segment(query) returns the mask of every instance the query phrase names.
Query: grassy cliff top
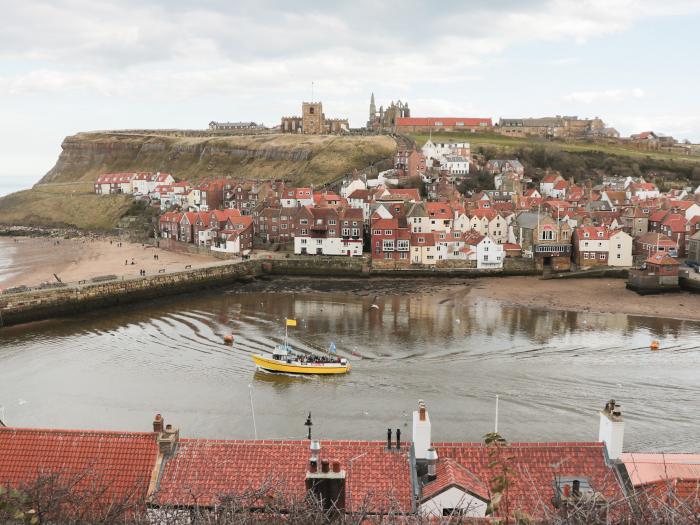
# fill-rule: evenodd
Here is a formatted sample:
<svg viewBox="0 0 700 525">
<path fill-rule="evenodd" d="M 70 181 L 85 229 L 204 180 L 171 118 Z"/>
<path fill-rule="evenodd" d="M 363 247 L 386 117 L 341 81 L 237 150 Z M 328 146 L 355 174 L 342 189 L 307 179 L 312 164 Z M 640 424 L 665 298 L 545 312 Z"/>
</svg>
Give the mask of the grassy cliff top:
<svg viewBox="0 0 700 525">
<path fill-rule="evenodd" d="M 175 136 L 171 134 L 145 131 L 141 132 L 102 132 L 80 133 L 66 138 L 62 146 L 63 151 L 56 164 L 40 182 L 94 181 L 102 172 L 157 171 L 172 173 L 178 180 L 196 181 L 204 178 L 221 177 L 270 179 L 279 178 L 302 184 L 323 184 L 339 178 L 355 169 L 360 169 L 393 155 L 397 145 L 392 138 L 385 136 L 325 136 L 281 134 L 218 136 Z"/>
</svg>

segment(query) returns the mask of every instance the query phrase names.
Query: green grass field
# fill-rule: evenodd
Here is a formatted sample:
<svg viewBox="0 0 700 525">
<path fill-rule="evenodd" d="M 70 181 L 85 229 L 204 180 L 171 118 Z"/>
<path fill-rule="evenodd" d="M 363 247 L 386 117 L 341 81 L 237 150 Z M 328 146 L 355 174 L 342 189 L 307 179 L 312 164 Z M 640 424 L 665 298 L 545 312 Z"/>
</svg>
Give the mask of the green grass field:
<svg viewBox="0 0 700 525">
<path fill-rule="evenodd" d="M 54 226 L 58 227 L 73 226 L 83 229 L 94 230 L 108 230 L 114 228 L 119 220 L 129 209 L 134 199 L 126 195 L 95 195 L 93 183 L 77 183 L 75 184 L 40 185 L 35 188 L 14 193 L 0 198 L 0 224 L 35 226 Z"/>
<path fill-rule="evenodd" d="M 444 133 L 432 133 L 433 140 L 462 140 L 470 143 L 473 150 L 475 146 L 493 146 L 506 149 L 516 149 L 522 147 L 541 147 L 574 153 L 583 152 L 592 152 L 618 156 L 622 156 L 642 159 L 646 158 L 660 160 L 668 160 L 693 163 L 700 163 L 700 156 L 687 156 L 664 152 L 647 152 L 625 147 L 621 145 L 590 143 L 568 143 L 557 141 L 549 141 L 542 139 L 518 137 L 510 137 L 494 134 L 487 134 L 456 132 L 448 132 Z M 430 136 L 426 134 L 413 134 L 408 135 L 415 140 L 419 146 L 423 145 Z"/>
</svg>

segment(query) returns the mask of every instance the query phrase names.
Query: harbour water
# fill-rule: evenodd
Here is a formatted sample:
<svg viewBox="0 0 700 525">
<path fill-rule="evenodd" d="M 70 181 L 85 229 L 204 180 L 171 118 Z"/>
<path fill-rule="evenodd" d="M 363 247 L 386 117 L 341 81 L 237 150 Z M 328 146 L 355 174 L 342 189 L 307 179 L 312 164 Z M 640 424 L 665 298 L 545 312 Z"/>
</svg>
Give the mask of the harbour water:
<svg viewBox="0 0 700 525">
<path fill-rule="evenodd" d="M 700 323 L 626 316 L 534 310 L 469 298 L 469 281 L 391 281 L 313 280 L 288 278 L 269 281 L 90 313 L 86 316 L 0 329 L 0 400 L 8 424 L 21 426 L 147 430 L 154 413 L 160 412 L 186 436 L 218 438 L 254 438 L 281 438 L 304 437 L 306 413 L 312 412 L 313 434 L 319 437 L 382 439 L 388 426 L 410 432 L 410 413 L 420 397 L 428 403 L 436 439 L 477 441 L 494 426 L 495 395 L 500 395 L 499 430 L 511 441 L 593 440 L 597 439 L 597 410 L 612 396 L 621 402 L 627 418 L 626 446 L 638 449 L 696 450 L 700 388 L 697 380 L 700 361 Z M 352 361 L 352 373 L 337 377 L 287 377 L 255 371 L 250 355 L 282 341 L 285 317 L 298 319 L 298 327 L 289 330 L 291 344 L 300 349 L 328 348 L 331 342 Z M 233 346 L 225 346 L 221 338 L 231 332 L 235 338 Z M 649 341 L 660 339 L 662 350 L 650 352 Z M 381 309 L 369 308 L 376 299 Z"/>
</svg>

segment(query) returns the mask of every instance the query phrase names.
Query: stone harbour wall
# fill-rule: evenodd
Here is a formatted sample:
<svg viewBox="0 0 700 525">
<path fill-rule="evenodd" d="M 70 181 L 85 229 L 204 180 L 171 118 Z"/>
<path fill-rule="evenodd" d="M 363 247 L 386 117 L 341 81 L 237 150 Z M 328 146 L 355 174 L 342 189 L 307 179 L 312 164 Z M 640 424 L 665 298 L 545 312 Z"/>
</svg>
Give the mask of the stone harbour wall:
<svg viewBox="0 0 700 525">
<path fill-rule="evenodd" d="M 117 280 L 94 284 L 75 285 L 49 290 L 40 290 L 15 294 L 0 295 L 0 327 L 74 314 L 93 309 L 130 303 L 138 301 L 205 289 L 217 285 L 227 285 L 243 280 L 247 280 L 259 274 L 261 264 L 257 261 L 248 261 L 237 264 L 216 266 L 185 271 L 124 280 Z"/>
<path fill-rule="evenodd" d="M 107 281 L 99 283 L 74 284 L 59 288 L 43 290 L 34 290 L 23 293 L 0 295 L 0 327 L 70 315 L 99 308 L 114 306 L 205 289 L 215 286 L 227 286 L 264 275 L 275 276 L 340 277 L 366 278 L 374 276 L 404 278 L 427 277 L 495 277 L 509 275 L 531 275 L 536 273 L 532 259 L 507 258 L 503 269 L 493 270 L 482 270 L 467 267 L 441 268 L 408 266 L 401 268 L 373 267 L 368 257 L 347 257 L 291 256 L 284 258 L 249 260 L 172 273 L 154 275 L 138 278 Z"/>
</svg>

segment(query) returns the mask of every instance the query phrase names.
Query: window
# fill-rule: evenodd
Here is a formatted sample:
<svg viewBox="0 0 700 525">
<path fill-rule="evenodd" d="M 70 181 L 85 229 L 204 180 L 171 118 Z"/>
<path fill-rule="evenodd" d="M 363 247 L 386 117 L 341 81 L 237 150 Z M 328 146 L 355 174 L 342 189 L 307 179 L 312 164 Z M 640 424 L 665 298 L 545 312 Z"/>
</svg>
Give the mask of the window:
<svg viewBox="0 0 700 525">
<path fill-rule="evenodd" d="M 392 259 L 393 257 L 392 253 L 388 252 L 385 252 L 384 257 L 386 259 Z"/>
<path fill-rule="evenodd" d="M 357 228 L 353 228 L 352 231 L 352 236 L 356 236 L 355 237 L 359 236 L 359 229 Z"/>
<path fill-rule="evenodd" d="M 301 235 L 307 235 L 308 232 L 307 229 L 301 229 Z"/>
<path fill-rule="evenodd" d="M 336 225 L 336 220 L 334 219 L 329 219 L 328 222 L 329 225 Z"/>
<path fill-rule="evenodd" d="M 404 260 L 407 259 L 408 255 L 407 253 L 403 252 L 404 253 L 400 253 L 400 259 Z"/>
<path fill-rule="evenodd" d="M 391 235 L 393 234 L 393 230 L 384 230 L 384 235 Z"/>
<path fill-rule="evenodd" d="M 488 261 L 488 254 L 485 254 L 483 257 L 484 262 L 485 261 Z"/>
<path fill-rule="evenodd" d="M 352 223 L 352 227 L 353 225 L 354 227 L 358 225 L 357 221 L 353 221 Z"/>
<path fill-rule="evenodd" d="M 554 232 L 551 230 L 543 230 L 541 233 L 540 240 L 553 240 L 555 239 Z"/>
<path fill-rule="evenodd" d="M 317 239 L 316 242 L 317 245 L 321 245 L 322 243 L 322 239 Z"/>
<path fill-rule="evenodd" d="M 588 252 L 585 252 L 583 253 L 584 259 L 588 259 L 589 257 L 589 256 Z"/>
<path fill-rule="evenodd" d="M 372 231 L 372 234 L 375 235 L 381 235 L 381 231 L 382 230 L 376 229 Z"/>
<path fill-rule="evenodd" d="M 621 257 L 621 255 L 619 254 L 617 254 L 617 259 L 620 259 Z"/>
<path fill-rule="evenodd" d="M 306 219 L 300 219 L 300 224 L 302 225 L 306 225 L 308 224 L 308 220 Z"/>
<path fill-rule="evenodd" d="M 302 238 L 300 242 L 301 244 L 305 244 L 307 243 L 307 239 L 303 238 Z"/>
<path fill-rule="evenodd" d="M 344 236 L 346 237 L 350 235 L 350 229 L 348 228 L 342 228 L 342 236 Z"/>
<path fill-rule="evenodd" d="M 398 240 L 397 243 L 397 250 L 400 251 L 408 251 L 410 246 L 409 245 L 409 241 L 407 240 Z"/>
<path fill-rule="evenodd" d="M 394 240 L 392 239 L 384 239 L 383 242 L 383 251 L 387 252 L 388 251 L 393 251 L 394 249 Z"/>
<path fill-rule="evenodd" d="M 285 224 L 281 224 L 281 228 L 282 230 L 286 230 L 288 226 L 286 223 Z"/>
</svg>

